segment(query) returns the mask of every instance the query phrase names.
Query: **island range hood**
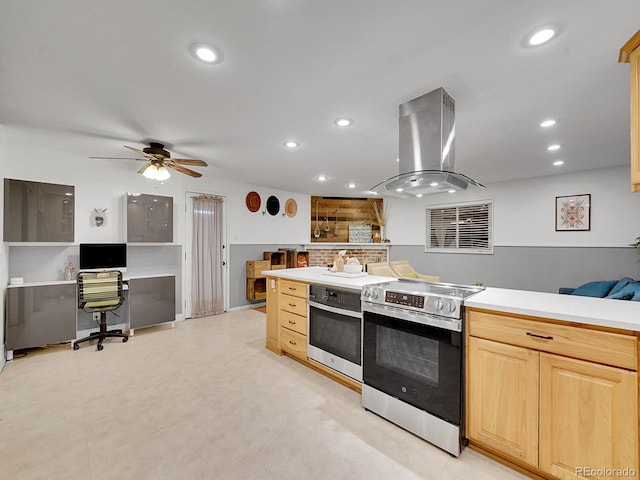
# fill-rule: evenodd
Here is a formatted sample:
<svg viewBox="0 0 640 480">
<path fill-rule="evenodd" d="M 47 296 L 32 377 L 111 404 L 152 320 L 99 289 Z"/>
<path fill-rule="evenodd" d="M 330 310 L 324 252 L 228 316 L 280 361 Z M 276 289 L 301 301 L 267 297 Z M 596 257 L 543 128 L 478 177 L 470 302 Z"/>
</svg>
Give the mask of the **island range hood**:
<svg viewBox="0 0 640 480">
<path fill-rule="evenodd" d="M 455 101 L 442 87 L 430 92 L 399 106 L 399 174 L 380 183 L 370 189 L 373 192 L 384 195 L 406 198 L 411 196 L 465 190 L 470 185 L 485 188 L 481 184 L 463 174 L 455 172 Z"/>
</svg>

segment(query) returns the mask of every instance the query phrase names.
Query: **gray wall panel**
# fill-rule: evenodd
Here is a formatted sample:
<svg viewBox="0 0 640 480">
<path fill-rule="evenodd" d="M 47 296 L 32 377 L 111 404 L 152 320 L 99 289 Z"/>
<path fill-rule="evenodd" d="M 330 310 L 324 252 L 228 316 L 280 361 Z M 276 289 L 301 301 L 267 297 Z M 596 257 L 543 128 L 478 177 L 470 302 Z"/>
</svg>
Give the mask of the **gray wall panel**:
<svg viewBox="0 0 640 480">
<path fill-rule="evenodd" d="M 390 250 L 390 260 L 409 260 L 416 271 L 421 273 L 439 275 L 443 282 L 466 284 L 481 282 L 486 286 L 557 293 L 559 287 L 575 287 L 590 281 L 618 279 L 625 276 L 640 279 L 640 251 L 632 248 L 572 247 L 494 247 L 494 255 L 425 253 L 423 246 L 392 246 Z"/>
<path fill-rule="evenodd" d="M 271 245 L 241 244 L 229 244 L 228 264 L 230 269 L 229 274 L 229 308 L 234 308 L 263 302 L 251 302 L 246 299 L 246 261 L 251 260 L 262 260 L 264 251 L 277 251 L 281 248 L 302 250 L 301 245 L 285 245 L 281 244 Z"/>
</svg>

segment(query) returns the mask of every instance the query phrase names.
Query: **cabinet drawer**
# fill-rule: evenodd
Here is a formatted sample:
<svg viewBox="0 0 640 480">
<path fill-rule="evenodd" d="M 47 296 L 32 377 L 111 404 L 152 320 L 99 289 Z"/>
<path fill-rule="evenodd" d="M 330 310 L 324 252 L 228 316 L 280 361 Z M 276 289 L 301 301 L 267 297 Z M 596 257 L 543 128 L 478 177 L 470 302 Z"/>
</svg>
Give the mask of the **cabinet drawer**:
<svg viewBox="0 0 640 480">
<path fill-rule="evenodd" d="M 285 280 L 281 280 L 280 288 L 280 292 L 284 294 L 295 296 L 303 298 L 307 298 L 307 285 L 302 283 Z"/>
<path fill-rule="evenodd" d="M 279 316 L 280 326 L 293 330 L 303 335 L 307 335 L 307 320 L 306 316 L 302 316 L 289 312 L 285 311 L 281 311 Z"/>
<path fill-rule="evenodd" d="M 287 352 L 303 359 L 307 359 L 306 347 L 307 349 L 306 340 L 306 336 L 288 329 L 281 326 L 280 329 L 279 336 L 280 348 Z"/>
<path fill-rule="evenodd" d="M 499 313 L 482 312 L 469 310 L 467 314 L 467 326 L 469 335 L 537 350 L 544 351 L 633 370 L 637 369 L 637 341 L 635 336 L 593 330 L 566 325 L 553 324 L 542 321 L 529 320 Z"/>
<path fill-rule="evenodd" d="M 307 314 L 307 310 L 306 299 L 289 295 L 280 294 L 279 303 L 280 309 L 286 311 L 302 316 L 306 318 Z"/>
</svg>

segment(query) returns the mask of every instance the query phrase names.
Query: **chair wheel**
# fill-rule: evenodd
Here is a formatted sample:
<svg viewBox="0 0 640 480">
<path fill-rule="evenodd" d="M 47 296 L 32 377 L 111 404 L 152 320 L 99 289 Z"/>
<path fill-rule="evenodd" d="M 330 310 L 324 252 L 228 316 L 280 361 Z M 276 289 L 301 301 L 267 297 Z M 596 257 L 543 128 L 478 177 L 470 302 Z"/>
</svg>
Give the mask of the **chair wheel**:
<svg viewBox="0 0 640 480">
<path fill-rule="evenodd" d="M 123 337 L 122 342 L 124 343 L 128 341 L 128 337 Z"/>
<path fill-rule="evenodd" d="M 97 350 L 100 351 L 102 351 L 104 347 L 102 344 L 98 344 L 97 346 Z"/>
<path fill-rule="evenodd" d="M 77 350 L 79 349 L 79 345 L 76 343 L 74 343 L 73 346 L 73 350 Z"/>
</svg>

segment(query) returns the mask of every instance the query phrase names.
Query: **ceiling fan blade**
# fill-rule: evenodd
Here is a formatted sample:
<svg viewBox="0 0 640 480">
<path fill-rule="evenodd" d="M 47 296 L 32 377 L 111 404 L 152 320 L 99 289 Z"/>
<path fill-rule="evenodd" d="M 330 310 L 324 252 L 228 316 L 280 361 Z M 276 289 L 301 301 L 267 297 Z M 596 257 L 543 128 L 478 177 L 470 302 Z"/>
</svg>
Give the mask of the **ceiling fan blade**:
<svg viewBox="0 0 640 480">
<path fill-rule="evenodd" d="M 156 156 L 147 153 L 142 150 L 133 147 L 127 146 L 125 145 L 124 147 L 133 151 L 140 154 L 149 159 L 156 159 Z"/>
<path fill-rule="evenodd" d="M 96 159 L 119 159 L 134 160 L 138 160 L 147 161 L 147 159 L 143 159 L 130 157 L 109 157 L 95 156 L 91 156 L 87 158 Z"/>
<path fill-rule="evenodd" d="M 149 162 L 146 164 L 136 172 L 139 174 L 143 174 L 152 164 L 152 162 Z"/>
<path fill-rule="evenodd" d="M 186 165 L 198 166 L 202 166 L 204 167 L 208 166 L 207 162 L 203 161 L 204 160 L 190 159 L 178 159 L 172 158 L 171 160 L 177 164 Z"/>
<path fill-rule="evenodd" d="M 202 176 L 202 174 L 186 168 L 180 166 L 171 162 L 166 162 L 165 161 L 164 166 L 193 177 L 198 178 Z"/>
</svg>

